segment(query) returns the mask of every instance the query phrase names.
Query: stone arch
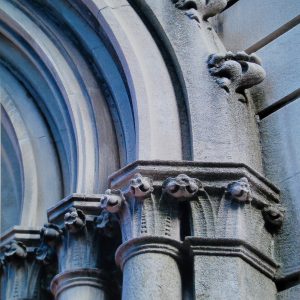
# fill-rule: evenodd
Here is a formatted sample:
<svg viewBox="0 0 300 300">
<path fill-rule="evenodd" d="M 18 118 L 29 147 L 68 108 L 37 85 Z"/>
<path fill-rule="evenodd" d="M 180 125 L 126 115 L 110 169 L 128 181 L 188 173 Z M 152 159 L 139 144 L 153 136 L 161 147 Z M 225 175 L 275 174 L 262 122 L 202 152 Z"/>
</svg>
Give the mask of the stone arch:
<svg viewBox="0 0 300 300">
<path fill-rule="evenodd" d="M 182 146 L 179 115 L 175 93 L 171 78 L 157 45 L 139 17 L 129 5 L 116 5 L 121 9 L 117 9 L 103 1 L 83 1 L 79 2 L 67 1 L 45 1 L 42 6 L 34 2 L 19 2 L 4 1 L 1 6 L 0 41 L 0 60 L 9 77 L 23 90 L 35 107 L 35 117 L 41 120 L 48 132 L 49 140 L 58 165 L 50 176 L 40 171 L 35 174 L 36 178 L 55 178 L 57 185 L 52 182 L 45 183 L 43 196 L 38 194 L 24 195 L 24 207 L 28 206 L 27 218 L 22 218 L 21 224 L 25 226 L 41 224 L 46 216 L 37 216 L 37 211 L 43 211 L 70 193 L 96 193 L 103 192 L 107 186 L 107 176 L 120 167 L 137 159 L 182 159 Z M 31 144 L 33 157 L 40 156 L 44 151 Z M 51 190 L 56 192 L 46 194 Z M 28 212 L 32 212 L 29 218 Z"/>
</svg>

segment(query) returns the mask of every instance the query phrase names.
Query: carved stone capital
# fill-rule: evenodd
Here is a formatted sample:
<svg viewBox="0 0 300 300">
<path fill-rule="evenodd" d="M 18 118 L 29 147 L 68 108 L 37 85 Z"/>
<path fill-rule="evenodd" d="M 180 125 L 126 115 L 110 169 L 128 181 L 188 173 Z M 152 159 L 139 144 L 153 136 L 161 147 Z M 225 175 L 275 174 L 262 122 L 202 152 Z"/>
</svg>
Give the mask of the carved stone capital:
<svg viewBox="0 0 300 300">
<path fill-rule="evenodd" d="M 59 272 L 63 272 L 74 269 L 81 268 L 93 268 L 97 267 L 98 261 L 98 252 L 99 244 L 98 233 L 95 226 L 94 219 L 100 214 L 101 210 L 99 200 L 100 195 L 73 194 L 58 202 L 56 206 L 48 210 L 48 219 L 52 224 L 45 227 L 42 231 L 42 237 L 48 246 L 48 250 L 44 245 L 40 250 L 40 260 L 44 257 L 48 260 L 47 256 L 52 254 L 50 247 L 56 249 L 58 260 L 58 268 Z"/>
<path fill-rule="evenodd" d="M 246 102 L 244 93 L 246 89 L 250 88 L 262 82 L 265 78 L 266 74 L 263 68 L 262 68 L 260 59 L 254 54 L 249 55 L 244 52 L 238 52 L 235 54 L 231 52 L 228 52 L 224 54 L 213 54 L 209 56 L 208 60 L 208 64 L 209 72 L 216 78 L 216 82 L 229 94 L 237 94 L 241 102 Z"/>
<path fill-rule="evenodd" d="M 101 206 L 104 211 L 117 214 L 121 226 L 123 242 L 136 238 L 150 235 L 155 236 L 163 236 L 172 238 L 176 240 L 180 240 L 180 203 L 188 200 L 194 197 L 198 192 L 201 187 L 200 181 L 183 174 L 173 177 L 165 177 L 158 181 L 155 173 L 150 176 L 144 176 L 138 172 L 126 177 L 126 182 L 117 188 L 119 189 L 108 190 L 105 195 L 100 197 Z"/>
<path fill-rule="evenodd" d="M 131 240 L 148 236 L 165 237 L 178 241 L 182 238 L 181 233 L 181 224 L 191 224 L 191 230 L 190 235 L 198 238 L 231 240 L 236 239 L 246 242 L 265 256 L 273 257 L 274 234 L 282 221 L 282 215 L 279 200 L 279 190 L 271 183 L 261 175 L 245 165 L 236 163 L 213 163 L 158 161 L 138 161 L 115 173 L 110 178 L 111 189 L 119 190 L 120 196 L 123 200 L 120 210 L 116 213 L 119 219 L 124 243 Z M 142 199 L 136 197 L 130 191 L 130 183 L 137 173 L 152 180 L 152 192 Z M 189 215 L 182 216 L 183 205 L 189 206 Z"/>
<path fill-rule="evenodd" d="M 192 11 L 190 10 L 195 10 L 199 12 L 202 16 L 202 20 L 207 21 L 207 19 L 216 15 L 223 11 L 226 6 L 227 6 L 228 0 L 172 0 L 172 1 L 178 9 L 187 10 Z"/>
<path fill-rule="evenodd" d="M 35 251 L 39 243 L 39 229 L 25 229 L 19 226 L 16 226 L 9 231 L 3 234 L 0 239 L 0 246 L 1 252 L 0 259 L 2 268 L 1 281 L 1 299 L 41 299 L 43 291 L 40 290 L 40 286 L 42 278 L 41 265 L 35 260 Z"/>
</svg>

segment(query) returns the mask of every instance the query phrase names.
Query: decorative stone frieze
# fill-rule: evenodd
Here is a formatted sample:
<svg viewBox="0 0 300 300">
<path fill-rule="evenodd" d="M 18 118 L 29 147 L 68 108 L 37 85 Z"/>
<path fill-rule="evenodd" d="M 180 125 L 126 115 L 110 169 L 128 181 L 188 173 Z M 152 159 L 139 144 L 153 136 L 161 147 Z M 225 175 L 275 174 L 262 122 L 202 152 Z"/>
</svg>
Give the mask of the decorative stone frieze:
<svg viewBox="0 0 300 300">
<path fill-rule="evenodd" d="M 208 60 L 208 64 L 209 72 L 216 78 L 216 82 L 229 94 L 237 94 L 241 102 L 247 102 L 244 94 L 245 90 L 254 86 L 262 82 L 265 78 L 266 74 L 262 66 L 259 58 L 254 54 L 249 55 L 244 52 L 238 52 L 235 54 L 231 52 L 228 52 L 224 54 L 213 54 L 209 56 Z"/>
<path fill-rule="evenodd" d="M 175 3 L 175 7 L 180 8 L 178 9 L 186 10 L 190 13 L 193 11 L 197 11 L 202 15 L 202 19 L 207 22 L 207 19 L 216 15 L 223 11 L 226 6 L 228 2 L 228 0 L 172 0 L 173 3 Z"/>
<path fill-rule="evenodd" d="M 40 299 L 44 299 L 45 295 L 45 291 L 41 288 L 42 284 L 42 267 L 35 258 L 36 247 L 39 245 L 39 229 L 26 229 L 16 226 L 2 236 L 0 240 L 1 257 L 0 262 L 3 270 L 0 272 L 1 278 L 1 299 L 30 299 L 35 300 Z"/>
</svg>

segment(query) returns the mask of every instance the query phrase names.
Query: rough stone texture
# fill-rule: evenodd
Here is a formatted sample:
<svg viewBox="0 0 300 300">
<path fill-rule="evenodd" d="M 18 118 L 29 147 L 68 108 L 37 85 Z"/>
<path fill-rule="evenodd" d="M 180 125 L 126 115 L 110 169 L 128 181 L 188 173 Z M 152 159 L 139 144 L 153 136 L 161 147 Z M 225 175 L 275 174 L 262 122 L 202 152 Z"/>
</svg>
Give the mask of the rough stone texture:
<svg viewBox="0 0 300 300">
<path fill-rule="evenodd" d="M 286 209 L 286 218 L 282 229 L 278 237 L 278 257 L 282 262 L 282 266 L 281 270 L 282 274 L 289 274 L 300 270 L 299 251 L 300 253 L 300 237 L 299 233 L 300 219 L 300 207 L 298 197 L 300 192 L 299 185 L 300 160 L 298 153 L 300 147 L 299 143 L 300 125 L 299 123 L 300 105 L 299 99 L 284 107 L 262 120 L 260 124 L 262 138 L 263 154 L 266 176 L 281 188 L 281 196 L 283 205 Z"/>
<path fill-rule="evenodd" d="M 122 299 L 131 300 L 141 299 L 146 300 L 155 300 L 160 299 L 173 300 L 178 300 L 182 299 L 181 278 L 176 261 L 171 257 L 165 254 L 155 253 L 146 253 L 141 255 L 136 255 L 126 262 L 123 271 L 124 280 L 123 283 L 123 292 Z"/>
<path fill-rule="evenodd" d="M 300 38 L 296 38 L 300 36 L 300 26 L 297 26 L 290 30 L 275 40 L 256 52 L 263 61 L 263 66 L 267 74 L 265 81 L 258 86 L 254 87 L 250 90 L 253 96 L 254 102 L 258 110 L 261 110 L 273 104 L 300 88 L 300 85 L 298 79 L 300 75 L 300 58 L 298 54 L 300 51 Z M 298 91 L 298 95 L 300 95 L 300 91 Z"/>
<path fill-rule="evenodd" d="M 246 105 L 240 102 L 234 97 L 229 97 L 225 90 L 218 86 L 213 77 L 210 76 L 207 66 L 207 60 L 210 54 L 221 52 L 225 53 L 225 48 L 209 23 L 200 19 L 190 18 L 181 10 L 176 8 L 172 1 L 149 0 L 134 0 L 133 2 L 139 7 L 145 17 L 157 31 L 160 39 L 172 57 L 177 75 L 187 103 L 190 122 L 192 146 L 193 159 L 198 161 L 235 162 L 242 162 L 253 167 L 258 171 L 262 171 L 257 127 L 251 101 Z M 173 24 L 181 24 L 176 26 Z"/>
<path fill-rule="evenodd" d="M 206 256 L 195 256 L 194 261 L 195 283 L 195 299 L 200 300 L 208 299 L 215 300 L 231 299 L 242 300 L 265 299 L 271 300 L 276 298 L 276 288 L 274 282 L 250 266 L 239 258 L 230 257 Z"/>
<path fill-rule="evenodd" d="M 300 294 L 300 285 L 299 285 L 289 288 L 288 289 L 278 293 L 277 299 L 280 300 L 299 300 Z"/>
<path fill-rule="evenodd" d="M 288 0 L 284 1 L 278 0 L 254 0 L 250 1 L 246 0 L 239 0 L 239 1 L 219 15 L 213 21 L 213 25 L 225 46 L 229 50 L 236 51 L 245 50 L 262 39 L 271 34 L 280 27 L 284 25 L 300 14 L 299 0 Z"/>
</svg>

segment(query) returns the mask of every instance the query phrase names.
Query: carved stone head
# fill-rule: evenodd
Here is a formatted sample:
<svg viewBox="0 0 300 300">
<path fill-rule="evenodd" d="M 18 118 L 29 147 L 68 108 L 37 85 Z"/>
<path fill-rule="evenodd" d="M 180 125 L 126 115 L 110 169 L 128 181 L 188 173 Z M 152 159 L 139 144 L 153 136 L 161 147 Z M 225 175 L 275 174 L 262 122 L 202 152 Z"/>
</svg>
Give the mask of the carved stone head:
<svg viewBox="0 0 300 300">
<path fill-rule="evenodd" d="M 73 207 L 65 214 L 64 218 L 64 222 L 66 227 L 71 233 L 75 233 L 81 230 L 85 227 L 86 223 L 86 218 L 83 212 L 80 210 Z"/>
<path fill-rule="evenodd" d="M 283 211 L 274 206 L 266 206 L 262 211 L 263 217 L 266 223 L 266 227 L 270 230 L 274 230 L 275 231 L 279 229 L 282 225 L 284 217 Z"/>
<path fill-rule="evenodd" d="M 152 180 L 150 178 L 141 176 L 141 174 L 137 174 L 131 179 L 130 184 L 130 189 L 133 195 L 138 198 L 142 198 L 146 196 L 152 192 L 153 190 L 152 184 Z"/>
<path fill-rule="evenodd" d="M 125 199 L 121 191 L 119 190 L 112 190 L 108 189 L 105 193 L 105 194 L 100 197 L 100 207 L 105 210 L 112 213 L 118 213 L 120 210 L 125 200 Z"/>
<path fill-rule="evenodd" d="M 201 182 L 198 179 L 192 178 L 184 174 L 181 174 L 174 178 L 170 177 L 165 180 L 162 187 L 164 191 L 176 198 L 189 198 L 195 195 L 198 191 L 201 186 Z"/>
<path fill-rule="evenodd" d="M 16 241 L 12 241 L 11 243 L 5 246 L 5 250 L 4 254 L 5 258 L 26 258 L 27 256 L 27 250 L 25 245 L 21 242 Z"/>
<path fill-rule="evenodd" d="M 242 203 L 246 203 L 251 201 L 251 192 L 249 183 L 247 178 L 244 177 L 240 179 L 240 180 L 232 182 L 233 183 L 228 184 L 226 191 L 227 192 L 227 196 L 232 200 Z"/>
</svg>

